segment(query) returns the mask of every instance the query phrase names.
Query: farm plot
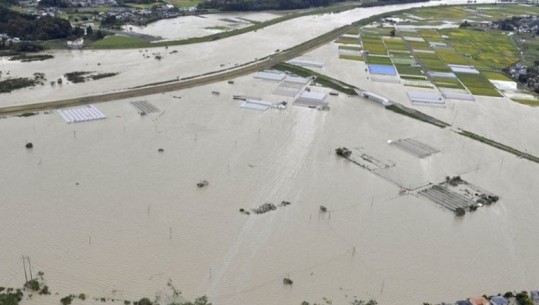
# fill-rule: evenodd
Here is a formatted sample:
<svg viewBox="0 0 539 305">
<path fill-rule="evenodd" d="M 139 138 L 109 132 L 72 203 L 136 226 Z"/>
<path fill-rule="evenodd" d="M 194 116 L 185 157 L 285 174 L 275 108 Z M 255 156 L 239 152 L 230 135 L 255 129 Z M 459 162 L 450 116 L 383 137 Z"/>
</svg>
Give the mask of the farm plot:
<svg viewBox="0 0 539 305">
<path fill-rule="evenodd" d="M 464 65 L 469 64 L 469 61 L 464 57 L 458 53 L 454 50 L 442 49 L 436 49 L 436 53 L 440 59 L 449 64 L 457 64 Z"/>
<path fill-rule="evenodd" d="M 436 85 L 436 86 L 444 88 L 450 88 L 461 89 L 465 89 L 464 87 L 458 79 L 444 78 L 434 78 L 430 80 Z"/>
<path fill-rule="evenodd" d="M 406 44 L 402 38 L 398 37 L 390 37 L 384 36 L 383 39 L 384 42 L 387 50 L 391 51 L 398 50 L 403 50 L 407 51 L 408 49 L 407 45 Z"/>
<path fill-rule="evenodd" d="M 447 41 L 453 46 L 456 52 L 469 60 L 469 64 L 474 66 L 481 70 L 500 69 L 508 67 L 519 59 L 518 55 L 518 51 L 513 45 L 508 37 L 497 32 L 484 32 L 462 29 L 453 29 L 449 30 L 443 30 L 449 38 Z"/>
<path fill-rule="evenodd" d="M 422 29 L 418 31 L 419 35 L 425 40 L 430 43 L 435 42 L 443 42 L 443 39 L 438 31 L 433 29 L 431 31 L 430 29 L 428 30 Z"/>
<path fill-rule="evenodd" d="M 367 63 L 371 64 L 388 65 L 392 65 L 392 63 L 391 59 L 387 56 L 377 56 L 369 55 L 366 57 Z"/>
<path fill-rule="evenodd" d="M 382 55 L 386 55 L 388 54 L 385 46 L 381 38 L 380 37 L 368 36 L 363 36 L 361 37 L 362 41 L 364 50 L 370 54 Z"/>
<path fill-rule="evenodd" d="M 413 56 L 405 54 L 401 54 L 397 55 L 394 55 L 390 57 L 393 64 L 411 65 L 415 65 L 416 63 L 416 62 Z"/>
<path fill-rule="evenodd" d="M 361 46 L 349 45 L 340 45 L 338 46 L 339 58 L 342 59 L 352 60 L 363 61 L 364 59 L 363 53 L 363 49 Z"/>
<path fill-rule="evenodd" d="M 456 73 L 457 77 L 470 92 L 475 95 L 480 95 L 498 97 L 502 96 L 496 89 L 493 84 L 486 79 L 483 75 L 479 74 L 474 74 Z"/>
<path fill-rule="evenodd" d="M 404 76 L 411 76 L 412 78 L 425 79 L 425 77 L 420 67 L 413 66 L 400 64 L 396 64 L 395 66 L 401 78 Z"/>
<path fill-rule="evenodd" d="M 356 45 L 360 45 L 361 43 L 359 38 L 355 38 L 344 36 L 340 36 L 335 42 L 339 44 Z"/>
</svg>

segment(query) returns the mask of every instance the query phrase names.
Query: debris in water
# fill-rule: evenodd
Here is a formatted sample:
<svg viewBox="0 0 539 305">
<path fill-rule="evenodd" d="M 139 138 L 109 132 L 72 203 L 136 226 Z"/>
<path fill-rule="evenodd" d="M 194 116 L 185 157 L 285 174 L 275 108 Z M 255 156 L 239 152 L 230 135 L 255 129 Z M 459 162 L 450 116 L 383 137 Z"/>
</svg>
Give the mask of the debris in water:
<svg viewBox="0 0 539 305">
<path fill-rule="evenodd" d="M 197 183 L 197 186 L 200 188 L 204 187 L 209 185 L 209 182 L 206 180 L 202 180 L 202 181 Z"/>
<path fill-rule="evenodd" d="M 337 155 L 338 155 L 345 158 L 349 158 L 351 156 L 352 152 L 345 147 L 340 147 L 335 150 Z"/>
</svg>

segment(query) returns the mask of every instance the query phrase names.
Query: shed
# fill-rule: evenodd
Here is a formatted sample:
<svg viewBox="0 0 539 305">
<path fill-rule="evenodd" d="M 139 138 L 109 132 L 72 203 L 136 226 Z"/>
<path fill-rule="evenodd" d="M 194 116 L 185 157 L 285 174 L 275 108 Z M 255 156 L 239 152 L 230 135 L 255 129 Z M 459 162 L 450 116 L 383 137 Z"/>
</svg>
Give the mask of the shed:
<svg viewBox="0 0 539 305">
<path fill-rule="evenodd" d="M 304 106 L 312 108 L 315 108 L 327 106 L 329 104 L 325 100 L 327 96 L 325 93 L 319 93 L 315 92 L 303 91 L 299 96 L 295 102 L 296 105 Z"/>
<path fill-rule="evenodd" d="M 363 93 L 362 91 L 362 96 L 366 98 L 382 104 L 382 105 L 386 106 L 391 104 L 389 100 L 386 98 L 368 91 L 364 91 Z"/>
<path fill-rule="evenodd" d="M 538 302 L 539 302 L 539 291 L 535 290 L 534 291 L 530 291 L 530 296 L 533 301 Z"/>
</svg>

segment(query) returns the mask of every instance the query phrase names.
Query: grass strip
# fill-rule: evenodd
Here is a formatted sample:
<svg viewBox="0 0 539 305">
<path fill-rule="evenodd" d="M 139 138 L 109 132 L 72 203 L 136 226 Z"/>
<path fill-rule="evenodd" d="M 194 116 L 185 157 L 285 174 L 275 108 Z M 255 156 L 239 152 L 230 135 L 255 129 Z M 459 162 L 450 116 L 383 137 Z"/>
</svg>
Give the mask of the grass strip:
<svg viewBox="0 0 539 305">
<path fill-rule="evenodd" d="M 271 68 L 282 71 L 287 71 L 298 75 L 304 77 L 316 76 L 315 82 L 321 85 L 341 92 L 350 95 L 357 95 L 357 93 L 353 90 L 355 87 L 330 77 L 313 71 L 305 68 L 285 63 L 280 63 Z"/>
<path fill-rule="evenodd" d="M 458 133 L 462 135 L 483 143 L 494 147 L 507 152 L 515 155 L 518 157 L 526 159 L 534 162 L 539 163 L 539 158 L 535 156 L 528 153 L 522 152 L 516 149 L 490 139 L 481 136 L 471 132 L 464 130 L 460 130 Z"/>
<path fill-rule="evenodd" d="M 400 114 L 406 116 L 413 118 L 420 121 L 434 125 L 438 127 L 443 128 L 450 126 L 450 124 L 437 119 L 419 111 L 411 108 L 406 107 L 400 104 L 392 104 L 385 107 L 387 109 Z"/>
</svg>

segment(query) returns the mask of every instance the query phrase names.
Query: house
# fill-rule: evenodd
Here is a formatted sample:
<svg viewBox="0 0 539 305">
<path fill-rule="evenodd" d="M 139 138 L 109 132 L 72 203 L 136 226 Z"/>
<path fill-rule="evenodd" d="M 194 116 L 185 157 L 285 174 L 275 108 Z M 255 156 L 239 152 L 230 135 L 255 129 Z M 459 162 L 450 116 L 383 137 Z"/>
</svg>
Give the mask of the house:
<svg viewBox="0 0 539 305">
<path fill-rule="evenodd" d="M 456 304 L 457 305 L 471 305 L 470 301 L 466 300 L 459 300 L 461 301 L 457 301 Z"/>
<path fill-rule="evenodd" d="M 481 296 L 476 296 L 478 297 L 473 297 L 469 298 L 469 302 L 473 305 L 491 305 L 490 303 L 485 297 Z"/>
<path fill-rule="evenodd" d="M 502 296 L 495 296 L 490 299 L 492 305 L 508 305 L 509 303 L 509 301 L 507 299 Z"/>
</svg>

